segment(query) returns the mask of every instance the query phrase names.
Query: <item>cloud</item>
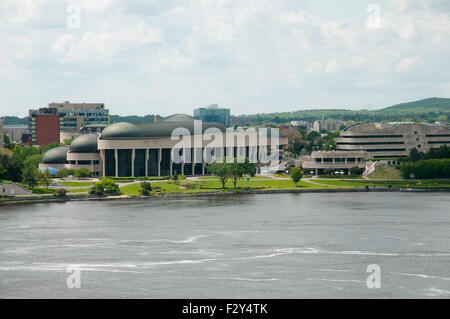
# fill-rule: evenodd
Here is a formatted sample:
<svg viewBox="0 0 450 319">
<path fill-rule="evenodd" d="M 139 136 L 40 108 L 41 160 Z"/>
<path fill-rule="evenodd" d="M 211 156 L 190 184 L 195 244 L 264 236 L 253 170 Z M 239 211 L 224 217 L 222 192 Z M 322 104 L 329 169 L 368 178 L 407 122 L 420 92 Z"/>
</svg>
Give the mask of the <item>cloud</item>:
<svg viewBox="0 0 450 319">
<path fill-rule="evenodd" d="M 334 106 L 357 107 L 377 102 L 381 106 L 409 100 L 419 92 L 424 96 L 437 96 L 448 91 L 448 80 L 446 76 L 450 71 L 450 1 L 392 0 L 380 1 L 381 27 L 369 30 L 366 24 L 369 13 L 366 5 L 360 3 L 347 7 L 329 0 L 320 3 L 310 0 L 302 2 L 288 0 L 282 2 L 266 0 L 248 1 L 229 0 L 225 1 L 192 0 L 188 1 L 104 0 L 1 0 L 0 57 L 0 97 L 8 96 L 7 105 L 25 112 L 30 106 L 45 105 L 50 100 L 104 100 L 113 113 L 133 112 L 140 113 L 159 112 L 162 107 L 168 112 L 191 112 L 194 105 L 208 105 L 214 102 L 232 107 L 232 113 L 252 113 L 295 108 L 300 104 L 310 107 Z M 81 7 L 81 28 L 70 29 L 67 25 L 68 5 L 73 2 Z M 128 104 L 129 95 L 133 95 L 133 106 Z M 149 110 L 148 105 L 157 105 L 157 110 Z M 0 107 L 0 112 L 7 113 L 8 109 Z"/>
<path fill-rule="evenodd" d="M 51 47 L 53 51 L 59 53 L 63 52 L 67 54 L 62 58 L 69 61 L 82 60 L 100 60 L 114 57 L 122 51 L 136 49 L 137 47 L 162 41 L 161 32 L 157 29 L 149 27 L 146 23 L 141 21 L 133 25 L 115 30 L 111 31 L 91 32 L 84 33 L 77 41 L 74 36 L 70 34 L 65 34 L 55 40 Z"/>
<path fill-rule="evenodd" d="M 411 58 L 406 58 L 401 60 L 396 66 L 395 71 L 401 73 L 405 73 L 414 72 L 420 70 L 424 68 L 424 64 L 423 60 L 419 57 L 413 57 Z"/>
</svg>

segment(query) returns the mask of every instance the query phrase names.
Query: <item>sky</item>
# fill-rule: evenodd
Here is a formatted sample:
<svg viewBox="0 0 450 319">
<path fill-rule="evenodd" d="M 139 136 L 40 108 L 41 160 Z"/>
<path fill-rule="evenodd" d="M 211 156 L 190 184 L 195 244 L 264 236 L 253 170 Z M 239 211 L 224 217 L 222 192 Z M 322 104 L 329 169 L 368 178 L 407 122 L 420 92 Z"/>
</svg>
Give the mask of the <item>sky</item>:
<svg viewBox="0 0 450 319">
<path fill-rule="evenodd" d="M 214 104 L 230 108 L 233 115 L 321 108 L 374 109 L 429 97 L 450 97 L 450 0 L 330 0 L 296 1 L 292 0 L 182 1 L 164 0 L 0 0 L 0 116 L 26 116 L 30 108 L 44 107 L 51 102 L 103 102 L 112 114 L 129 115 L 191 113 L 194 108 Z"/>
</svg>

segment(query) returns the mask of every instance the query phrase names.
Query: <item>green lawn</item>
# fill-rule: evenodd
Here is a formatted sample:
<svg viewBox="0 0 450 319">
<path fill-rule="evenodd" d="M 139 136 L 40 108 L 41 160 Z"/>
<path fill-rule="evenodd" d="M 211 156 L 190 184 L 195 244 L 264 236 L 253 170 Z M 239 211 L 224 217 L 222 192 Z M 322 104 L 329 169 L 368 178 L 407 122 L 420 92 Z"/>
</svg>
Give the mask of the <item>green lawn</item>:
<svg viewBox="0 0 450 319">
<path fill-rule="evenodd" d="M 335 187 L 339 188 L 343 187 L 352 188 L 359 188 L 367 186 L 374 187 L 389 187 L 390 184 L 393 187 L 405 188 L 409 187 L 410 188 L 450 188 L 450 180 L 392 180 L 388 181 L 376 180 L 336 180 L 326 180 L 316 179 L 315 182 L 326 185 L 331 187 Z"/>
<path fill-rule="evenodd" d="M 89 190 L 92 188 L 88 187 L 90 188 L 83 188 L 71 189 L 67 189 L 67 192 L 70 194 L 78 193 L 89 192 Z"/>
<path fill-rule="evenodd" d="M 269 180 L 273 178 L 269 176 L 253 176 L 255 177 L 250 177 L 250 180 Z M 219 178 L 216 176 L 203 176 L 198 178 L 198 179 L 203 180 L 216 180 Z M 245 177 L 244 179 L 246 179 Z"/>
<path fill-rule="evenodd" d="M 238 181 L 237 186 L 237 190 L 259 190 L 282 189 L 314 189 L 323 188 L 323 187 L 304 181 L 300 181 L 295 188 L 291 180 L 262 180 Z M 191 189 L 183 188 L 174 183 L 168 182 L 160 182 L 152 184 L 153 189 L 152 193 L 162 192 L 177 193 L 192 193 L 212 191 L 222 191 L 222 186 L 219 180 L 215 179 L 206 179 L 197 182 L 199 188 Z M 121 192 L 125 195 L 139 195 L 140 184 L 134 184 L 121 187 Z M 227 181 L 225 191 L 234 191 L 233 185 L 232 181 Z M 161 189 L 155 191 L 155 187 L 161 187 Z"/>
<path fill-rule="evenodd" d="M 80 187 L 91 186 L 94 184 L 91 182 L 59 182 L 61 185 L 71 187 Z"/>
<path fill-rule="evenodd" d="M 375 172 L 367 177 L 371 179 L 401 179 L 403 178 L 399 169 L 389 166 L 377 166 Z"/>
</svg>

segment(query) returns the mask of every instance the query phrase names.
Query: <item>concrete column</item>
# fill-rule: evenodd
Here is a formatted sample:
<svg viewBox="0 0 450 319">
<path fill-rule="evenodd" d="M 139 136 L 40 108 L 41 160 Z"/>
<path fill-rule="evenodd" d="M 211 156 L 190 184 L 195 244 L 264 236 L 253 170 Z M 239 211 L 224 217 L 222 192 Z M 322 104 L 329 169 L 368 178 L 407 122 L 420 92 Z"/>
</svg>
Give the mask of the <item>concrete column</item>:
<svg viewBox="0 0 450 319">
<path fill-rule="evenodd" d="M 184 147 L 182 151 L 181 167 L 182 171 L 182 175 L 184 175 L 184 171 L 185 159 L 185 153 L 186 149 Z"/>
<path fill-rule="evenodd" d="M 118 177 L 118 149 L 115 149 L 115 177 Z"/>
<path fill-rule="evenodd" d="M 135 159 L 135 150 L 133 147 L 132 152 L 132 157 L 131 161 L 132 169 L 132 177 L 135 177 L 135 167 L 134 163 Z"/>
<path fill-rule="evenodd" d="M 203 156 L 204 152 L 204 150 L 202 147 L 202 175 L 205 175 L 205 161 Z"/>
<path fill-rule="evenodd" d="M 159 148 L 158 151 L 158 176 L 161 176 L 161 164 L 162 152 L 162 148 Z"/>
<path fill-rule="evenodd" d="M 148 177 L 148 167 L 149 153 L 149 149 L 146 149 L 145 154 L 145 177 Z"/>
<path fill-rule="evenodd" d="M 191 148 L 191 164 L 192 162 L 191 166 L 192 174 L 190 175 L 194 176 L 195 161 L 194 158 L 195 154 L 194 150 L 196 150 Z"/>
<path fill-rule="evenodd" d="M 170 172 L 169 176 L 172 176 L 173 174 L 173 164 L 172 153 L 170 153 Z"/>
<path fill-rule="evenodd" d="M 100 153 L 102 164 L 102 171 L 100 175 L 104 177 L 105 175 L 105 167 L 106 169 L 105 162 L 105 152 L 106 152 L 103 148 L 101 151 L 100 149 Z"/>
</svg>

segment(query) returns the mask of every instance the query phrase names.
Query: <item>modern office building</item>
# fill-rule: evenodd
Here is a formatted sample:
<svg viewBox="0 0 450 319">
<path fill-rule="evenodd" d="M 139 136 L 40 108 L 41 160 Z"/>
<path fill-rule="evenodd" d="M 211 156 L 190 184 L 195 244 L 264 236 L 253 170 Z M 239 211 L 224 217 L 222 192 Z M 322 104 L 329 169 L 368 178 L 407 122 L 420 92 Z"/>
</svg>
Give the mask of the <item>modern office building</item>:
<svg viewBox="0 0 450 319">
<path fill-rule="evenodd" d="M 420 152 L 426 152 L 433 148 L 438 148 L 442 145 L 450 145 L 450 129 L 443 126 L 435 126 L 427 124 L 402 123 L 400 124 L 385 124 L 377 123 L 373 124 L 353 125 L 346 128 L 340 132 L 340 137 L 335 139 L 336 143 L 336 149 L 343 151 L 354 151 L 359 150 L 366 151 L 371 158 L 385 158 L 404 157 L 408 156 L 411 149 L 415 148 Z"/>
<path fill-rule="evenodd" d="M 343 123 L 345 122 L 338 120 L 315 120 L 313 124 L 313 130 L 317 132 L 319 132 L 323 130 L 326 130 L 332 132 L 339 131 L 340 127 L 345 124 Z"/>
<path fill-rule="evenodd" d="M 109 110 L 105 108 L 103 103 L 70 103 L 68 100 L 63 103 L 57 103 L 53 102 L 48 104 L 48 108 L 55 108 L 60 115 L 62 115 L 61 126 L 61 131 L 80 131 L 82 126 L 94 124 L 94 125 L 105 124 L 109 124 Z"/>
<path fill-rule="evenodd" d="M 191 175 L 202 175 L 206 173 L 205 169 L 207 158 L 238 157 L 243 156 L 250 157 L 257 162 L 261 162 L 262 156 L 270 156 L 274 149 L 283 150 L 287 145 L 287 139 L 282 136 L 278 138 L 269 134 L 263 136 L 258 132 L 228 132 L 223 124 L 208 122 L 202 122 L 201 127 L 197 127 L 192 116 L 181 114 L 176 114 L 162 119 L 158 122 L 150 123 L 133 124 L 124 122 L 115 123 L 105 128 L 101 134 L 91 133 L 81 135 L 72 142 L 69 148 L 58 148 L 48 151 L 44 156 L 44 160 L 40 167 L 60 169 L 66 167 L 76 169 L 82 167 L 88 168 L 94 176 L 140 177 L 151 176 L 172 176 L 178 174 Z M 176 134 L 176 138 L 171 137 L 176 130 L 186 137 L 187 145 L 177 148 L 183 138 Z M 229 148 L 229 141 L 241 141 Z M 180 156 L 180 161 L 174 159 L 175 154 Z M 219 143 L 211 147 L 211 141 Z"/>
<path fill-rule="evenodd" d="M 63 103 L 49 103 L 47 108 L 41 108 L 29 111 L 29 128 L 33 145 L 41 145 L 53 142 L 61 142 L 67 139 L 74 138 L 81 132 L 81 128 L 88 125 L 95 125 L 99 126 L 109 124 L 109 110 L 105 109 L 103 103 L 72 103 L 66 101 Z"/>
<path fill-rule="evenodd" d="M 361 151 L 313 151 L 310 155 L 301 157 L 300 159 L 301 165 L 303 169 L 312 171 L 316 175 L 322 174 L 327 171 L 342 171 L 347 174 L 350 174 L 352 168 L 364 169 L 369 156 L 367 152 Z"/>
<path fill-rule="evenodd" d="M 216 104 L 210 104 L 212 105 L 202 108 L 198 108 L 193 111 L 194 119 L 198 120 L 202 120 L 204 122 L 216 122 L 221 124 L 227 127 L 231 127 L 231 122 L 230 109 L 225 108 L 221 108 Z"/>
</svg>

